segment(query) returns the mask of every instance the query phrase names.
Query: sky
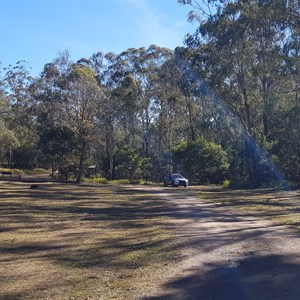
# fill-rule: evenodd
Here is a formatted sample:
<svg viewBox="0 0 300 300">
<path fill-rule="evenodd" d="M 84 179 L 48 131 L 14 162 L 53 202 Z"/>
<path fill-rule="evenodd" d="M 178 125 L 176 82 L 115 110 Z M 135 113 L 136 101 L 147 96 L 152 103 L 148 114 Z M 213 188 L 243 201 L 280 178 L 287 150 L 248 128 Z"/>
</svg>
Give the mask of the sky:
<svg viewBox="0 0 300 300">
<path fill-rule="evenodd" d="M 73 62 L 82 58 L 88 58 L 98 51 L 106 53 L 111 51 L 117 54 L 130 48 L 144 47 L 146 48 L 152 44 L 173 49 L 183 45 L 184 36 L 188 33 L 194 32 L 195 26 L 187 21 L 187 16 L 192 7 L 179 5 L 176 0 L 0 0 L 0 28 L 1 36 L 0 59 L 2 66 L 13 65 L 20 60 L 26 60 L 32 68 L 30 73 L 35 76 L 39 75 L 45 64 L 54 60 L 60 51 L 69 50 Z"/>
</svg>

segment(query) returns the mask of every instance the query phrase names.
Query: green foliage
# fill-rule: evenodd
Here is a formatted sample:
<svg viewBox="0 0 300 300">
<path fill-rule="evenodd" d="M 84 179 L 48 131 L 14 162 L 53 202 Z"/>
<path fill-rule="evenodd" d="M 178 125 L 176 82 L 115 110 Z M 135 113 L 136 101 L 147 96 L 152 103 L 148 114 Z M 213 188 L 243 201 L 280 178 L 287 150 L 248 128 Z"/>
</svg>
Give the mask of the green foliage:
<svg viewBox="0 0 300 300">
<path fill-rule="evenodd" d="M 38 167 L 39 167 L 39 165 L 42 160 L 42 155 L 41 151 L 35 146 L 33 145 L 25 145 L 15 150 L 14 153 L 15 159 L 14 157 L 15 166 L 18 168 L 28 170 L 32 170 Z"/>
<path fill-rule="evenodd" d="M 132 182 L 128 179 L 116 179 L 118 180 L 113 180 L 109 181 L 109 183 L 114 184 L 131 184 Z"/>
<path fill-rule="evenodd" d="M 59 170 L 59 173 L 67 179 L 71 170 L 69 166 L 74 166 L 76 161 L 75 156 L 75 152 L 77 148 L 76 139 L 74 134 L 71 130 L 66 127 L 49 127 L 45 128 L 43 127 L 40 132 L 39 141 L 39 147 L 44 155 L 48 161 L 47 165 L 53 169 L 52 171 Z"/>
<path fill-rule="evenodd" d="M 72 131 L 65 127 L 55 127 L 51 128 L 47 128 L 40 133 L 40 137 L 39 144 L 44 153 L 44 154 L 52 156 L 58 158 L 63 157 L 73 152 L 76 146 L 76 141 L 74 135 Z"/>
<path fill-rule="evenodd" d="M 91 178 L 84 178 L 83 181 L 85 183 L 89 183 L 102 184 L 106 184 L 108 183 L 108 179 L 107 178 L 99 177 L 101 178 L 95 177 Z"/>
<path fill-rule="evenodd" d="M 130 147 L 126 146 L 123 147 L 116 152 L 115 165 L 116 163 L 115 172 L 115 176 L 120 179 L 123 178 L 134 179 L 137 175 L 138 170 L 139 160 L 138 152 L 134 149 Z"/>
<path fill-rule="evenodd" d="M 205 6 L 194 0 L 186 1 L 180 1 L 184 5 L 190 5 L 193 10 L 189 15 L 189 19 L 200 23 L 196 33 L 188 35 L 186 40 L 187 50 L 185 56 L 197 74 L 202 77 L 214 95 L 223 102 L 224 110 L 230 111 L 235 119 L 234 126 L 230 128 L 236 136 L 234 141 L 243 140 L 244 145 L 238 149 L 234 149 L 235 142 L 227 147 L 232 163 L 231 173 L 233 181 L 255 186 L 280 181 L 282 176 L 267 157 L 274 157 L 280 169 L 288 179 L 299 180 L 299 139 L 300 135 L 299 92 L 296 78 L 299 73 L 299 29 L 297 25 L 299 18 L 297 1 L 245 1 L 240 0 L 230 1 L 204 1 Z M 217 137 L 221 137 L 223 145 L 227 144 L 226 137 L 223 133 Z M 255 146 L 246 145 L 248 138 L 253 139 Z M 261 152 L 260 147 L 265 150 L 267 155 Z"/>
<path fill-rule="evenodd" d="M 0 168 L 0 172 L 4 172 L 2 171 L 8 172 L 12 172 L 13 175 L 24 175 L 22 174 L 27 173 L 23 170 L 12 168 L 7 169 L 9 168 Z"/>
<path fill-rule="evenodd" d="M 125 179 L 123 178 L 129 179 L 130 182 L 141 179 L 149 180 L 152 176 L 153 170 L 153 165 L 151 162 L 150 158 L 147 158 L 140 155 L 137 150 L 132 148 L 128 146 L 125 146 L 116 151 L 115 162 L 115 178 L 118 179 Z"/>
<path fill-rule="evenodd" d="M 17 148 L 20 144 L 15 135 L 13 131 L 10 130 L 3 127 L 0 127 L 0 140 L 1 150 L 3 151 L 7 151 L 11 149 L 11 150 Z"/>
<path fill-rule="evenodd" d="M 240 179 L 235 178 L 225 183 L 224 181 L 223 186 L 224 188 L 227 188 L 240 189 L 253 188 L 249 182 L 250 181 L 245 180 L 244 178 L 240 178 Z M 224 182 L 226 185 L 224 187 Z"/>
<path fill-rule="evenodd" d="M 226 152 L 222 148 L 221 146 L 214 143 L 208 141 L 202 138 L 198 138 L 197 140 L 189 142 L 182 142 L 176 146 L 173 150 L 173 154 L 175 163 L 179 164 L 180 168 L 185 175 L 189 178 L 191 182 L 202 183 L 220 182 L 223 179 L 226 172 L 229 168 L 229 166 Z"/>
<path fill-rule="evenodd" d="M 229 188 L 231 184 L 230 180 L 225 179 L 223 182 L 223 188 Z"/>
<path fill-rule="evenodd" d="M 20 146 L 20 144 L 13 131 L 10 130 L 4 127 L 0 121 L 0 153 L 1 157 L 0 158 L 0 162 L 3 164 L 7 164 L 7 165 L 11 164 L 11 154 L 13 149 L 15 149 Z"/>
<path fill-rule="evenodd" d="M 153 183 L 150 181 L 146 181 L 148 180 L 141 179 L 140 181 L 139 179 L 139 184 L 144 185 L 148 185 Z"/>
<path fill-rule="evenodd" d="M 48 176 L 51 172 L 51 170 L 47 170 L 42 168 L 34 168 L 36 169 L 26 171 L 26 173 L 33 175 L 37 175 L 48 174 Z"/>
<path fill-rule="evenodd" d="M 278 184 L 284 179 L 300 183 L 300 95 L 298 87 L 300 66 L 299 61 L 300 49 L 298 21 L 298 4 L 294 1 L 205 1 L 179 0 L 179 4 L 190 5 L 193 11 L 188 17 L 190 21 L 199 22 L 197 32 L 187 35 L 185 47 L 177 47 L 175 51 L 154 45 L 147 48 L 131 48 L 119 54 L 109 53 L 97 53 L 76 63 L 72 62 L 67 51 L 63 52 L 52 62 L 46 64 L 41 75 L 33 80 L 29 75 L 25 62 L 20 61 L 16 65 L 5 68 L 4 76 L 0 80 L 0 155 L 4 164 L 26 169 L 51 166 L 67 177 L 70 172 L 79 183 L 89 163 L 97 165 L 97 171 L 110 179 L 118 179 L 130 182 L 159 181 L 164 174 L 172 172 L 174 167 L 181 171 L 193 182 L 222 182 L 226 175 L 225 186 L 254 187 Z"/>
<path fill-rule="evenodd" d="M 80 80 L 91 82 L 95 84 L 97 84 L 97 82 L 96 73 L 89 67 L 82 65 L 78 64 L 74 64 L 72 65 L 73 71 L 73 73 L 71 73 L 71 76 L 73 76 L 77 79 L 82 79 Z"/>
</svg>

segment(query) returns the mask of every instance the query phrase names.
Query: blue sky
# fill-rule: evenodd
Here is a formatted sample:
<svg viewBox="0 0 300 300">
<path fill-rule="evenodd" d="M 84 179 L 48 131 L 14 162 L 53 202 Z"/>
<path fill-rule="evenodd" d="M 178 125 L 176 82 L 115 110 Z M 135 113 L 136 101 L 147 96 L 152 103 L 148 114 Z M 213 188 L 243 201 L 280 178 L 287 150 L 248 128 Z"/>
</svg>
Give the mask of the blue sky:
<svg viewBox="0 0 300 300">
<path fill-rule="evenodd" d="M 75 61 L 84 57 L 88 58 L 94 53 L 100 51 L 106 53 L 110 51 L 119 53 L 131 47 L 147 47 L 153 44 L 173 49 L 177 46 L 183 45 L 184 36 L 188 33 L 194 31 L 195 27 L 186 20 L 190 7 L 178 5 L 177 0 L 0 0 L 0 19 L 1 37 L 0 60 L 3 66 L 10 64 L 14 65 L 18 60 L 26 60 L 32 68 L 32 75 L 38 75 L 42 70 L 44 65 L 57 57 L 58 52 L 68 49 L 71 55 L 71 59 Z"/>
</svg>

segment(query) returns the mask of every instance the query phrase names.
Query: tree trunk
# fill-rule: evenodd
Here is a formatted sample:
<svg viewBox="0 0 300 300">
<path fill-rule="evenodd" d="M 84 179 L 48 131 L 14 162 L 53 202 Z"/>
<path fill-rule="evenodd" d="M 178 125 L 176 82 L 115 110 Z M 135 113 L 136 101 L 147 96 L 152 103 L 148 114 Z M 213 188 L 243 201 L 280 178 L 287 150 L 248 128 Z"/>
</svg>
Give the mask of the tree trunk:
<svg viewBox="0 0 300 300">
<path fill-rule="evenodd" d="M 187 96 L 185 96 L 185 100 L 188 111 L 189 123 L 190 130 L 191 134 L 191 140 L 194 141 L 195 141 L 196 137 L 194 127 L 193 120 L 192 109 Z"/>
<path fill-rule="evenodd" d="M 85 141 L 82 141 L 82 145 L 80 153 L 79 163 L 78 172 L 76 178 L 76 183 L 80 183 L 82 178 L 83 172 L 83 166 L 85 157 L 86 143 Z"/>
<path fill-rule="evenodd" d="M 109 176 L 108 174 L 109 180 L 113 180 L 114 161 L 113 157 L 114 149 L 114 143 L 113 130 L 112 120 L 109 120 L 106 124 L 105 126 L 106 130 L 105 136 L 106 142 L 106 154 L 109 161 Z"/>
<path fill-rule="evenodd" d="M 252 187 L 258 187 L 260 183 L 259 175 L 257 171 L 257 167 L 256 150 L 257 148 L 255 140 L 250 136 L 246 134 L 245 141 L 246 155 L 247 159 L 248 171 L 249 181 Z"/>
<path fill-rule="evenodd" d="M 109 179 L 112 180 L 113 180 L 113 168 L 114 164 L 113 159 L 113 154 L 112 151 L 109 155 Z"/>
</svg>

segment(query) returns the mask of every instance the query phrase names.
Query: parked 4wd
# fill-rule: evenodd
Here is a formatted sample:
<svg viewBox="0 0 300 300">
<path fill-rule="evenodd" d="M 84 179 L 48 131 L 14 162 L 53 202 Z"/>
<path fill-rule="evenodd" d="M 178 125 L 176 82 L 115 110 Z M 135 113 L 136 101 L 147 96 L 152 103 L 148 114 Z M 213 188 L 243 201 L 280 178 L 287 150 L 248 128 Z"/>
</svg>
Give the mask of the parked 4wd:
<svg viewBox="0 0 300 300">
<path fill-rule="evenodd" d="M 164 177 L 164 186 L 166 186 L 171 185 L 175 187 L 182 186 L 187 187 L 188 185 L 188 179 L 187 179 L 180 174 L 169 174 Z"/>
</svg>

